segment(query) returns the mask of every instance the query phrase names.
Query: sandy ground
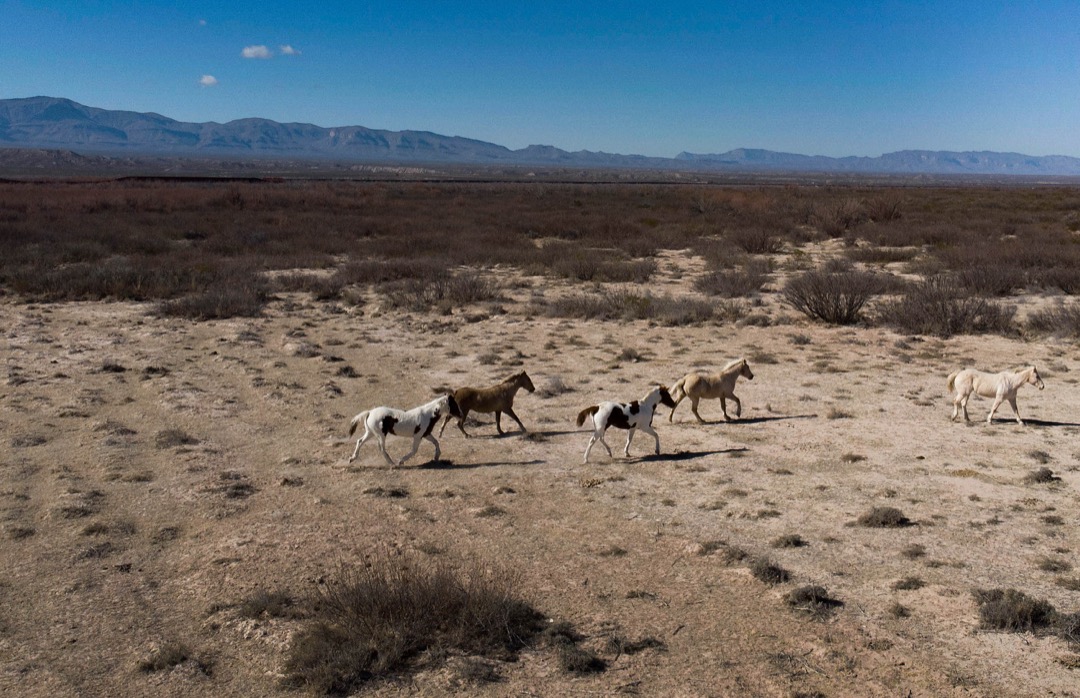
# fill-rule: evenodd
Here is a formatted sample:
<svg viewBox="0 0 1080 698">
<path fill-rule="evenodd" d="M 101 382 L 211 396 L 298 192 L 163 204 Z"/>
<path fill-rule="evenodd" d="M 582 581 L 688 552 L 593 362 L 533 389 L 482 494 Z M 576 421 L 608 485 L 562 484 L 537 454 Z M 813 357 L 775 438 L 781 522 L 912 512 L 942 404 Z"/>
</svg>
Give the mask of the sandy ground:
<svg viewBox="0 0 1080 698">
<path fill-rule="evenodd" d="M 502 683 L 467 685 L 449 667 L 374 687 L 375 695 L 972 696 L 1077 695 L 1076 656 L 1059 638 L 980 631 L 973 588 L 1013 587 L 1072 613 L 1080 607 L 1080 594 L 1054 582 L 1077 573 L 1043 571 L 1046 560 L 1076 564 L 1080 439 L 1080 354 L 1074 344 L 989 337 L 912 338 L 877 329 L 837 329 L 811 324 L 768 299 L 760 309 L 774 324 L 674 329 L 635 323 L 576 322 L 529 315 L 530 303 L 566 290 L 534 277 L 512 283 L 500 308 L 441 316 L 380 314 L 291 296 L 274 301 L 263 318 L 198 323 L 154 317 L 137 304 L 0 304 L 5 379 L 0 387 L 0 556 L 0 693 L 31 696 L 244 696 L 274 694 L 296 620 L 239 618 L 231 606 L 260 589 L 306 594 L 346 563 L 385 549 L 498 565 L 519 575 L 520 595 L 549 616 L 572 622 L 599 653 L 610 636 L 659 639 L 667 647 L 613 657 L 607 672 L 580 677 L 562 672 L 552 654 L 538 647 L 502 669 Z M 534 436 L 496 435 L 491 415 L 479 415 L 468 441 L 451 426 L 441 441 L 445 463 L 432 464 L 429 443 L 404 468 L 388 469 L 372 443 L 349 465 L 348 419 L 375 405 L 413 406 L 431 400 L 433 387 L 495 383 L 523 367 L 538 391 L 518 394 L 516 409 Z M 651 439 L 639 433 L 628 459 L 621 457 L 622 434 L 611 433 L 612 460 L 597 446 L 588 465 L 581 463 L 589 432 L 572 424 L 577 411 L 604 399 L 639 399 L 654 381 L 672 383 L 690 369 L 717 369 L 740 355 L 749 359 L 756 379 L 738 382 L 742 420 L 699 425 L 684 402 L 671 424 L 664 408 L 656 419 L 663 455 L 651 457 Z M 984 424 L 990 401 L 972 398 L 973 425 L 949 422 L 948 372 L 967 365 L 994 370 L 1038 364 L 1047 389 L 1022 388 L 1018 403 L 1028 426 L 1016 426 L 1006 405 L 993 425 Z M 820 585 L 845 605 L 818 621 L 788 608 L 784 594 L 807 583 Z M 214 665 L 208 676 L 194 661 L 150 674 L 137 668 L 156 648 L 181 641 Z M 789 570 L 792 581 L 769 587 L 728 554 L 734 546 Z M 895 506 L 916 524 L 895 530 L 857 526 L 857 518 L 876 506 Z M 694 263 L 672 256 L 654 290 L 685 290 Z M 1027 485 L 1023 477 L 1048 466 L 1060 481 Z M 772 543 L 785 535 L 799 535 L 807 546 L 775 549 Z M 719 402 L 702 402 L 702 415 L 719 421 Z M 919 589 L 893 590 L 907 576 L 924 581 Z M 380 497 L 376 488 L 406 490 L 404 497 Z M 391 439 L 390 451 L 403 455 L 409 442 Z M 904 555 L 918 544 L 925 556 Z"/>
</svg>

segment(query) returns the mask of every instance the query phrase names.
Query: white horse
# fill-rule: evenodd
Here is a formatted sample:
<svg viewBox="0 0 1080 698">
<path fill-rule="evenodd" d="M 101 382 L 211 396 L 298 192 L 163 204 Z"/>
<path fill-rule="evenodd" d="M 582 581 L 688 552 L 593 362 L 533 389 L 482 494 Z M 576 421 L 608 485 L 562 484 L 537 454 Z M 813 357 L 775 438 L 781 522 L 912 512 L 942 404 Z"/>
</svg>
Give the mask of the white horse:
<svg viewBox="0 0 1080 698">
<path fill-rule="evenodd" d="M 639 401 L 634 401 L 627 404 L 608 401 L 584 409 L 577 416 L 577 426 L 582 426 L 587 416 L 593 416 L 594 432 L 584 453 L 584 462 L 588 463 L 589 454 L 594 444 L 598 441 L 604 446 L 611 458 L 612 451 L 604 439 L 604 434 L 609 426 L 629 430 L 623 454 L 629 457 L 629 448 L 636 428 L 655 437 L 655 454 L 660 455 L 660 444 L 658 436 L 651 424 L 657 405 L 662 404 L 674 408 L 675 404 L 665 385 L 658 385 Z"/>
<path fill-rule="evenodd" d="M 995 374 L 984 373 L 974 369 L 965 369 L 954 372 L 948 378 L 947 386 L 950 394 L 954 392 L 952 421 L 956 421 L 959 412 L 962 407 L 965 421 L 970 421 L 967 409 L 967 402 L 973 392 L 983 397 L 995 398 L 986 422 L 991 423 L 995 413 L 1003 401 L 1008 401 L 1019 425 L 1024 425 L 1017 410 L 1016 397 L 1018 389 L 1023 385 L 1029 383 L 1042 390 L 1045 386 L 1035 366 L 1029 366 L 1017 371 L 1006 371 Z"/>
<path fill-rule="evenodd" d="M 732 421 L 726 410 L 726 398 L 735 401 L 735 418 L 741 417 L 741 401 L 734 394 L 735 383 L 740 376 L 752 381 L 754 376 L 745 358 L 739 358 L 731 361 L 717 373 L 708 374 L 691 372 L 675 383 L 671 392 L 677 406 L 686 396 L 691 399 L 692 411 L 700 423 L 705 423 L 698 410 L 699 399 L 712 399 L 719 398 L 725 421 Z M 669 415 L 669 422 L 673 421 L 674 407 Z"/>
<path fill-rule="evenodd" d="M 360 447 L 373 435 L 378 439 L 380 449 L 387 463 L 392 467 L 403 464 L 417 452 L 422 438 L 434 443 L 435 449 L 434 461 L 439 461 L 441 451 L 439 443 L 431 433 L 441 416 L 447 414 L 460 417 L 459 408 L 452 395 L 444 395 L 428 403 L 405 411 L 390 407 L 382 406 L 359 413 L 351 420 L 349 434 L 354 434 L 359 424 L 363 421 L 366 431 L 357 442 L 354 451 L 349 459 L 350 464 L 356 459 Z M 386 450 L 385 439 L 388 434 L 413 438 L 412 450 L 395 464 Z"/>
</svg>

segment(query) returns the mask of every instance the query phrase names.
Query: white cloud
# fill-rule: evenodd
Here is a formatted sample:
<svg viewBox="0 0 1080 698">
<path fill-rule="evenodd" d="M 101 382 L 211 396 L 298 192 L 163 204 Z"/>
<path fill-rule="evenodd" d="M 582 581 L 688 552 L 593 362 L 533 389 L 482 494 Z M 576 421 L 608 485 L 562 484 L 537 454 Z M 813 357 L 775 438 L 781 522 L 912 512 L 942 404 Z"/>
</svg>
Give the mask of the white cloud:
<svg viewBox="0 0 1080 698">
<path fill-rule="evenodd" d="M 268 59 L 272 57 L 272 53 L 266 45 L 253 45 L 251 46 L 244 47 L 241 53 L 242 57 L 250 59 Z"/>
<path fill-rule="evenodd" d="M 282 55 L 300 55 L 301 51 L 297 49 L 290 45 L 280 45 L 279 50 Z"/>
<path fill-rule="evenodd" d="M 218 79 L 211 75 L 202 75 L 199 81 L 199 84 L 204 87 L 210 87 L 218 85 Z"/>
</svg>

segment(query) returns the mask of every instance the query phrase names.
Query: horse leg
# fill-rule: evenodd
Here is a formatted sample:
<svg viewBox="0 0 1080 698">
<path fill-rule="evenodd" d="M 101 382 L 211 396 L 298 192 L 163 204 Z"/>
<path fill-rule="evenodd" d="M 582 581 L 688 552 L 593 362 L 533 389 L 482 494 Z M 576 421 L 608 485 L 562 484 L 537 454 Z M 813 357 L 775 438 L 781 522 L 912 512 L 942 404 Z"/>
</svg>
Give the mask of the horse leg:
<svg viewBox="0 0 1080 698">
<path fill-rule="evenodd" d="M 461 409 L 461 416 L 458 420 L 457 426 L 466 438 L 470 438 L 470 435 L 465 431 L 464 426 L 465 420 L 468 414 L 469 410 L 465 409 Z"/>
<path fill-rule="evenodd" d="M 628 431 L 626 443 L 624 449 L 624 456 L 629 457 L 629 450 L 631 443 L 633 437 L 635 432 L 635 428 L 630 428 Z"/>
<path fill-rule="evenodd" d="M 441 452 L 440 445 L 438 441 L 435 437 L 430 434 L 423 437 L 435 445 L 435 453 L 433 459 L 436 462 L 440 461 Z"/>
<path fill-rule="evenodd" d="M 497 431 L 499 435 L 503 435 L 503 431 L 501 427 L 501 411 L 497 410 L 495 412 L 495 416 Z"/>
<path fill-rule="evenodd" d="M 741 401 L 734 395 L 730 395 L 731 399 L 735 402 L 735 413 L 736 419 L 741 418 Z"/>
<path fill-rule="evenodd" d="M 411 451 L 399 460 L 398 465 L 402 465 L 418 451 L 419 446 L 423 436 L 418 435 L 414 437 L 413 444 Z"/>
<path fill-rule="evenodd" d="M 608 453 L 609 457 L 611 457 L 611 451 L 603 437 L 603 430 L 595 430 L 586 449 L 584 457 L 584 463 L 588 463 L 589 454 L 594 444 L 598 441 L 604 446 Z"/>
<path fill-rule="evenodd" d="M 673 416 L 676 409 L 680 403 L 681 403 L 685 396 L 685 394 L 681 394 L 675 401 L 675 406 L 671 408 L 669 415 L 669 422 L 673 422 Z"/>
<path fill-rule="evenodd" d="M 356 458 L 359 450 L 363 443 L 367 441 L 371 437 L 371 432 L 365 427 L 365 432 L 361 438 L 357 440 L 356 446 L 348 462 L 353 462 Z"/>
<path fill-rule="evenodd" d="M 649 434 L 653 436 L 655 441 L 655 453 L 658 457 L 660 454 L 660 445 L 659 438 L 657 432 L 653 429 L 651 425 L 646 424 L 642 424 L 639 428 L 645 433 Z"/>
<path fill-rule="evenodd" d="M 1007 398 L 1016 418 L 1017 423 L 1023 427 L 1024 423 L 1021 418 L 1018 411 L 1016 401 L 1016 396 L 1011 397 Z"/>
<path fill-rule="evenodd" d="M 726 397 L 722 395 L 720 397 L 721 406 L 724 418 L 726 422 L 732 421 L 726 410 Z"/>
<path fill-rule="evenodd" d="M 698 411 L 699 397 L 691 397 L 691 408 L 693 413 L 701 425 L 707 423 L 701 416 Z"/>
<path fill-rule="evenodd" d="M 452 415 L 448 412 L 441 426 L 439 433 L 439 437 L 441 438 L 445 429 L 447 425 L 452 419 Z"/>
<path fill-rule="evenodd" d="M 955 422 L 959 414 L 961 404 L 963 400 L 962 395 L 958 392 L 953 401 L 954 409 L 951 417 L 951 421 Z"/>
<path fill-rule="evenodd" d="M 508 407 L 505 411 L 508 415 L 516 421 L 520 428 L 523 433 L 527 432 L 527 430 L 521 421 L 515 413 L 512 408 L 513 407 Z"/>
<path fill-rule="evenodd" d="M 377 432 L 378 441 L 381 452 L 389 466 L 393 468 L 397 465 L 390 456 L 387 451 L 385 443 L 385 435 L 380 432 Z"/>
<path fill-rule="evenodd" d="M 1004 399 L 1004 395 L 998 394 L 995 399 L 993 403 L 987 419 L 988 424 L 992 423 L 992 420 L 995 413 Z"/>
</svg>

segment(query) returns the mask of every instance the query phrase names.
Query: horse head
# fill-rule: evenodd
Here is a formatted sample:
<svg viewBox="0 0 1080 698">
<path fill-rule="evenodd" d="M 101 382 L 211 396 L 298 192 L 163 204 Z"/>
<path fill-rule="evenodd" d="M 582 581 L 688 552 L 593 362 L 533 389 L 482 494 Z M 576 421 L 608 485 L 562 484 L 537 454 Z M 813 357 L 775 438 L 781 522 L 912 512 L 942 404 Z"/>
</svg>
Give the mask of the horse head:
<svg viewBox="0 0 1080 698">
<path fill-rule="evenodd" d="M 749 380 L 753 380 L 754 376 L 751 370 L 747 361 L 743 359 L 740 371 L 740 375 L 744 377 Z"/>
<path fill-rule="evenodd" d="M 1043 390 L 1045 386 L 1044 383 L 1035 366 L 1031 366 L 1031 371 L 1029 377 L 1029 382 L 1036 386 L 1038 389 Z"/>
<path fill-rule="evenodd" d="M 677 405 L 671 395 L 666 386 L 658 383 L 657 388 L 659 395 L 660 403 L 672 409 L 674 409 Z"/>
<path fill-rule="evenodd" d="M 525 388 L 530 393 L 534 393 L 535 388 L 531 380 L 526 371 L 522 370 L 515 378 L 515 382 L 521 387 Z"/>
<path fill-rule="evenodd" d="M 458 403 L 451 392 L 444 395 L 447 402 L 447 407 L 451 416 L 458 418 L 462 418 L 462 414 Z"/>
</svg>

